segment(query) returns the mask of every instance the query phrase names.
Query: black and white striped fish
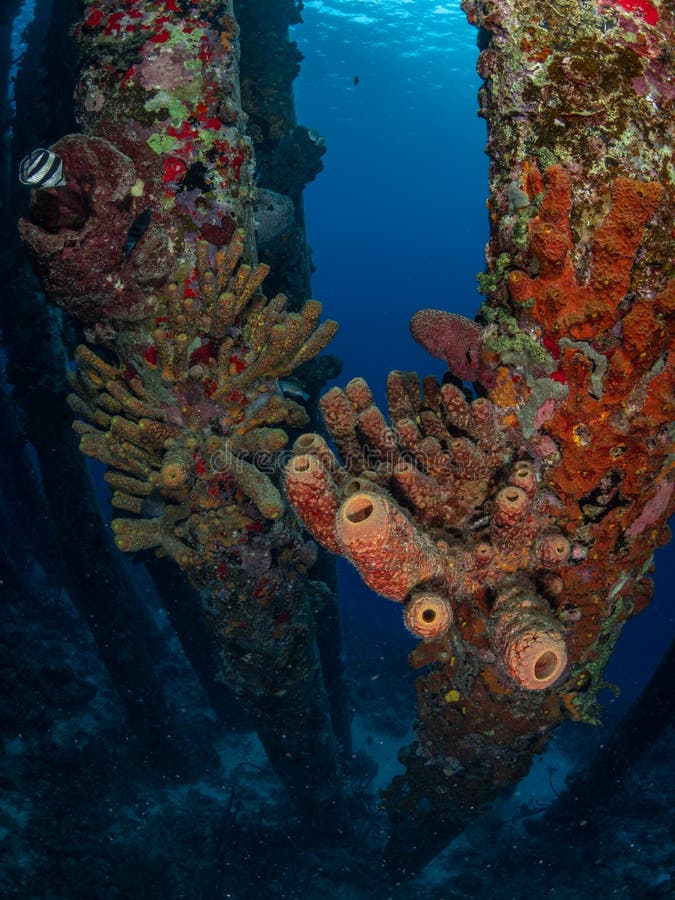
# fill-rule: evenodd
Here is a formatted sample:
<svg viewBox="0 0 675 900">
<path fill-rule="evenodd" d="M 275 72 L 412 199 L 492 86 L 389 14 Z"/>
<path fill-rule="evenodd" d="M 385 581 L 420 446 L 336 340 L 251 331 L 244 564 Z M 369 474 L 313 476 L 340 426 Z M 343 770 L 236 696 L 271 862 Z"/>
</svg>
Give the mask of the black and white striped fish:
<svg viewBox="0 0 675 900">
<path fill-rule="evenodd" d="M 38 189 L 61 186 L 65 183 L 64 168 L 61 158 L 51 151 L 43 148 L 38 148 L 32 152 L 21 161 L 19 168 L 19 179 L 22 184 Z"/>
</svg>

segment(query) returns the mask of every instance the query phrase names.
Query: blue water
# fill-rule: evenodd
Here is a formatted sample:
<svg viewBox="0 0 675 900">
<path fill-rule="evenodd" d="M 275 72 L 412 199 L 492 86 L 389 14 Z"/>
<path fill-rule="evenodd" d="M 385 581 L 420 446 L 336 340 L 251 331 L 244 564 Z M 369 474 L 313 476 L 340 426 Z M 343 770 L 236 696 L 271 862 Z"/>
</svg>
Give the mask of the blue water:
<svg viewBox="0 0 675 900">
<path fill-rule="evenodd" d="M 487 157 L 483 152 L 486 124 L 476 116 L 477 77 L 475 35 L 459 9 L 434 15 L 435 3 L 349 3 L 329 5 L 310 2 L 303 9 L 304 24 L 294 31 L 305 57 L 296 87 L 298 121 L 318 130 L 328 140 L 324 172 L 307 188 L 305 196 L 310 242 L 317 271 L 313 280 L 314 292 L 340 321 L 341 330 L 331 348 L 344 359 L 346 379 L 359 373 L 368 380 L 378 400 L 382 398 L 385 376 L 390 367 L 440 372 L 442 364 L 431 359 L 408 337 L 407 320 L 420 306 L 439 306 L 474 316 L 479 304 L 475 274 L 483 269 L 483 247 L 487 237 Z"/>
</svg>

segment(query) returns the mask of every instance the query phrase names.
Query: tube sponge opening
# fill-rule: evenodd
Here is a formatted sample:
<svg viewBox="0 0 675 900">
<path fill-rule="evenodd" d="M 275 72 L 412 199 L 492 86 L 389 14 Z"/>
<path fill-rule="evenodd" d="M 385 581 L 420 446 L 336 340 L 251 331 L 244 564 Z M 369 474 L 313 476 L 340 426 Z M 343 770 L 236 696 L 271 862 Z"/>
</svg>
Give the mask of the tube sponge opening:
<svg viewBox="0 0 675 900">
<path fill-rule="evenodd" d="M 527 690 L 543 690 L 554 684 L 567 668 L 567 653 L 562 626 L 546 600 L 539 595 L 527 580 L 519 580 L 505 588 L 498 596 L 493 606 L 491 621 L 491 644 L 501 662 L 502 667 L 514 681 Z"/>
<path fill-rule="evenodd" d="M 516 634 L 504 644 L 503 658 L 507 671 L 521 686 L 529 690 L 542 690 L 549 687 L 560 677 L 567 665 L 567 653 L 562 634 L 554 631 L 530 631 Z"/>
<path fill-rule="evenodd" d="M 407 628 L 412 634 L 425 640 L 430 640 L 440 637 L 446 633 L 452 624 L 454 617 L 452 608 L 448 600 L 439 594 L 427 592 L 414 595 L 406 604 L 404 614 L 404 621 Z"/>
</svg>

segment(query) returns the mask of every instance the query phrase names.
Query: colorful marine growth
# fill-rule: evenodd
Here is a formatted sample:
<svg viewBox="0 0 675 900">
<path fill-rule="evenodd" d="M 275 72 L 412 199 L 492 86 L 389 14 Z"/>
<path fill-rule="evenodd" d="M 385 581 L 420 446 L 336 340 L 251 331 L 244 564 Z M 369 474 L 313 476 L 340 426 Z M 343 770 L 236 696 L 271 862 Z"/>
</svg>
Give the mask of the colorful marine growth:
<svg viewBox="0 0 675 900">
<path fill-rule="evenodd" d="M 199 598 L 191 615 L 204 619 L 219 658 L 219 677 L 233 689 L 255 726 L 275 768 L 305 811 L 314 816 L 320 804 L 338 801 L 341 789 L 336 774 L 338 746 L 316 641 L 316 623 L 334 600 L 326 586 L 307 577 L 317 553 L 282 497 L 277 460 L 291 433 L 309 423 L 305 406 L 286 396 L 281 380 L 322 352 L 338 329 L 334 320 L 321 321 L 321 303 L 277 295 L 268 300 L 261 289 L 270 267 L 258 262 L 254 231 L 254 156 L 239 98 L 237 27 L 230 4 L 91 0 L 76 31 L 84 61 L 76 105 L 84 133 L 65 136 L 48 151 L 62 165 L 63 184 L 34 181 L 29 215 L 19 226 L 47 296 L 82 322 L 87 343 L 77 346 L 69 399 L 82 452 L 104 464 L 115 515 L 110 526 L 119 550 L 150 553 L 172 559 L 188 577 Z M 325 775 L 310 784 L 304 773 L 310 763 Z"/>
<path fill-rule="evenodd" d="M 426 640 L 448 639 L 453 622 L 472 643 L 489 638 L 500 671 L 525 687 L 538 691 L 552 684 L 565 668 L 566 656 L 562 625 L 538 596 L 536 588 L 553 597 L 570 552 L 570 541 L 551 525 L 533 461 L 518 457 L 518 433 L 485 397 L 468 403 L 461 389 L 450 383 L 440 386 L 434 378 L 425 379 L 422 393 L 415 373 L 391 372 L 387 383 L 390 429 L 361 378 L 350 381 L 344 392 L 334 387 L 322 400 L 323 414 L 347 467 L 343 469 L 318 434 L 296 440 L 294 450 L 302 452 L 288 463 L 286 478 L 288 494 L 312 533 L 325 546 L 350 558 L 368 585 L 383 596 L 405 603 L 405 622 L 411 632 Z M 486 591 L 491 590 L 497 599 L 488 606 Z M 513 597 L 522 597 L 520 616 Z M 431 653 L 443 652 L 438 642 Z M 483 606 L 478 619 L 475 604 Z"/>
<path fill-rule="evenodd" d="M 414 744 L 400 755 L 407 772 L 395 779 L 385 799 L 393 827 L 388 862 L 398 872 L 415 870 L 455 835 L 482 804 L 524 775 L 562 717 L 597 722 L 603 668 L 626 619 L 649 603 L 654 549 L 668 540 L 667 516 L 673 510 L 672 209 L 672 175 L 664 120 L 673 100 L 664 83 L 673 23 L 664 9 L 659 33 L 657 6 L 593 2 L 547 5 L 490 1 L 464 4 L 470 21 L 481 29 L 481 115 L 488 119 L 491 236 L 481 288 L 486 297 L 479 324 L 442 310 L 421 310 L 411 321 L 412 336 L 451 370 L 443 380 L 394 370 L 387 379 L 388 422 L 362 378 L 328 392 L 321 403 L 324 419 L 341 461 L 318 434 L 300 437 L 285 471 L 288 496 L 311 533 L 327 548 L 350 559 L 371 589 L 402 604 L 405 623 L 422 641 L 410 656 L 412 666 L 429 669 L 417 681 L 419 717 Z"/>
<path fill-rule="evenodd" d="M 320 406 L 337 453 L 316 433 L 297 436 L 284 479 L 289 500 L 317 542 L 351 560 L 372 590 L 402 604 L 405 624 L 420 639 L 410 663 L 425 672 L 417 681 L 419 720 L 414 744 L 400 754 L 406 768 L 384 797 L 392 826 L 388 863 L 411 873 L 437 852 L 483 804 L 523 775 L 562 717 L 596 721 L 603 667 L 626 619 L 649 602 L 653 553 L 668 537 L 666 518 L 672 507 L 672 221 L 672 170 L 662 121 L 673 105 L 666 78 L 673 24 L 664 4 L 578 0 L 543 5 L 533 0 L 466 0 L 468 20 L 480 28 L 480 113 L 488 122 L 490 240 L 479 325 L 445 310 L 420 310 L 411 323 L 412 336 L 451 370 L 442 380 L 394 370 L 387 380 L 388 421 L 360 377 L 325 394 Z M 304 577 L 315 558 L 272 473 L 290 432 L 308 424 L 303 406 L 285 396 L 279 380 L 324 349 L 336 329 L 314 300 L 289 313 L 283 297 L 264 298 L 254 238 L 254 160 L 239 100 L 237 27 L 229 4 L 92 0 L 77 31 L 85 61 L 78 99 L 84 134 L 65 137 L 49 150 L 62 160 L 66 184 L 35 191 L 21 230 L 48 295 L 83 322 L 89 346 L 78 347 L 70 400 L 84 452 L 106 464 L 116 510 L 113 531 L 120 550 L 157 552 L 174 560 L 199 588 L 203 611 L 221 643 L 225 676 L 244 698 L 270 756 L 296 796 L 315 810 L 339 798 L 335 742 L 314 638 L 320 589 Z"/>
<path fill-rule="evenodd" d="M 405 619 L 411 631 L 425 639 L 443 639 L 419 652 L 424 661 L 448 658 L 456 640 L 480 650 L 481 677 L 509 692 L 509 680 L 532 691 L 551 687 L 567 669 L 567 647 L 580 662 L 596 642 L 602 621 L 600 603 L 614 606 L 630 596 L 631 610 L 647 601 L 644 586 L 634 595 L 646 571 L 645 545 L 627 540 L 648 533 L 648 550 L 667 537 L 658 530 L 673 489 L 667 478 L 669 406 L 662 398 L 674 373 L 664 365 L 668 339 L 663 324 L 667 294 L 657 295 L 647 309 L 636 300 L 622 318 L 622 343 L 605 356 L 581 340 L 592 321 L 596 334 L 614 327 L 616 313 L 627 290 L 634 253 L 663 192 L 658 185 L 618 179 L 609 211 L 595 237 L 592 283 L 577 288 L 569 259 L 569 183 L 562 166 L 547 169 L 547 188 L 529 231 L 539 273 L 534 277 L 515 269 L 507 277 L 514 302 L 523 305 L 541 337 L 538 341 L 514 330 L 512 344 L 527 340 L 541 353 L 538 367 L 520 372 L 489 347 L 500 337 L 496 327 L 482 328 L 458 316 L 427 309 L 413 317 L 412 332 L 431 353 L 446 359 L 454 376 L 468 376 L 468 363 L 453 359 L 461 347 L 481 356 L 487 377 L 475 362 L 475 381 L 493 384 L 472 401 L 457 383 L 426 378 L 421 388 L 415 373 L 391 372 L 387 381 L 388 425 L 362 378 L 328 392 L 320 401 L 324 418 L 344 464 L 343 468 L 319 434 L 299 437 L 285 475 L 289 496 L 311 532 L 326 548 L 349 557 L 373 591 L 405 604 Z M 640 561 L 636 574 L 627 577 L 603 570 L 607 560 Z M 575 716 L 589 703 L 577 704 L 575 672 L 564 683 L 563 698 Z M 611 281 L 600 269 L 608 246 L 615 247 Z M 570 313 L 562 310 L 562 298 L 568 298 Z M 547 299 L 538 311 L 536 297 Z"/>
<path fill-rule="evenodd" d="M 124 347 L 124 368 L 111 366 L 84 345 L 77 348 L 78 374 L 72 376 L 71 408 L 78 417 L 81 450 L 111 467 L 105 479 L 113 489 L 112 506 L 135 517 L 112 520 L 117 546 L 128 553 L 157 547 L 200 583 L 213 584 L 214 579 L 231 588 L 233 561 L 251 575 L 267 576 L 272 559 L 257 537 L 284 514 L 284 500 L 265 469 L 288 442 L 287 428 L 297 428 L 308 421 L 304 408 L 283 395 L 276 379 L 319 353 L 334 334 L 336 324 L 329 320 L 318 325 L 321 304 L 309 300 L 299 313 L 287 313 L 282 295 L 269 302 L 258 291 L 268 269 L 237 264 L 244 244 L 238 231 L 226 251 L 216 254 L 215 271 L 208 267 L 208 244 L 197 245 L 197 280 L 188 297 L 172 282 L 158 309 L 151 337 L 134 335 L 134 343 Z M 304 571 L 310 558 L 301 552 L 298 558 Z"/>
<path fill-rule="evenodd" d="M 307 424 L 305 408 L 284 396 L 278 380 L 325 349 L 337 327 L 334 321 L 319 322 L 321 304 L 311 299 L 297 312 L 289 312 L 281 294 L 268 302 L 260 290 L 269 267 L 241 262 L 256 257 L 250 229 L 253 199 L 251 146 L 244 134 L 236 86 L 236 24 L 230 15 L 220 13 L 214 30 L 209 4 L 194 4 L 188 15 L 179 3 L 126 3 L 120 12 L 113 3 L 91 2 L 77 31 L 88 66 L 80 83 L 79 112 L 88 133 L 63 137 L 49 152 L 66 174 L 57 188 L 47 181 L 32 193 L 30 217 L 19 225 L 49 297 L 87 324 L 86 336 L 103 346 L 102 352 L 79 346 L 70 400 L 84 452 L 108 465 L 113 507 L 133 516 L 112 521 L 118 547 L 130 551 L 154 548 L 175 560 L 201 584 L 230 588 L 237 569 L 251 572 L 257 581 L 269 580 L 269 530 L 283 515 L 285 502 L 265 470 L 288 440 L 286 430 Z M 114 45 L 117 66 L 93 64 Z M 277 526 L 277 541 L 299 541 L 291 529 L 282 540 Z M 302 550 L 297 563 L 304 572 L 308 557 Z"/>
</svg>

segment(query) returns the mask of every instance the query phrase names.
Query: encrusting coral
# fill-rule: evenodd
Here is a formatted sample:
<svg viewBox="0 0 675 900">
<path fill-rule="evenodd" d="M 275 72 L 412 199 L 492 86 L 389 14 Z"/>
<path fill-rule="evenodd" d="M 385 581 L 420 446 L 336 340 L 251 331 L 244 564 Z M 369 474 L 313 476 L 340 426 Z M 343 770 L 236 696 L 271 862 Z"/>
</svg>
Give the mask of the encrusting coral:
<svg viewBox="0 0 675 900">
<path fill-rule="evenodd" d="M 319 324 L 321 305 L 309 300 L 299 313 L 287 313 L 281 294 L 269 301 L 259 291 L 268 267 L 240 264 L 244 236 L 239 231 L 225 250 L 217 252 L 211 268 L 207 243 L 198 244 L 196 269 L 188 292 L 171 283 L 158 307 L 151 344 L 136 338 L 124 348 L 124 366 L 112 366 L 83 345 L 76 350 L 77 374 L 70 375 L 73 391 L 68 400 L 78 419 L 74 426 L 81 435 L 81 450 L 110 467 L 105 479 L 113 489 L 112 506 L 134 517 L 113 519 L 112 526 L 118 548 L 128 552 L 155 548 L 201 579 L 220 572 L 221 581 L 251 535 L 264 530 L 264 520 L 280 519 L 285 501 L 264 469 L 289 440 L 285 428 L 299 428 L 309 420 L 303 407 L 283 395 L 277 379 L 322 351 L 338 327 L 331 319 Z"/>
</svg>

